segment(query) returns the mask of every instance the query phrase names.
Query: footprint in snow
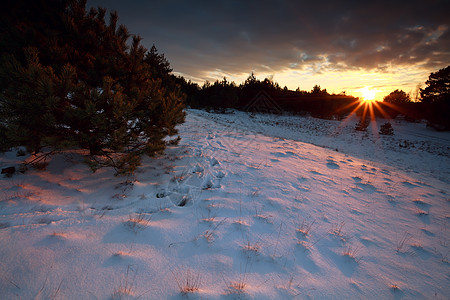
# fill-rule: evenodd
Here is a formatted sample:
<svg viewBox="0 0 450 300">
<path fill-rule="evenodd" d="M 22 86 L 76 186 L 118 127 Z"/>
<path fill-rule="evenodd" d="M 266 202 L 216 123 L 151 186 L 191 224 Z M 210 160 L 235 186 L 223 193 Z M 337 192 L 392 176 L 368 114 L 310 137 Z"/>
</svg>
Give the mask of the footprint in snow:
<svg viewBox="0 0 450 300">
<path fill-rule="evenodd" d="M 353 209 L 350 210 L 350 213 L 357 215 L 363 215 L 364 213 L 358 210 L 353 208 Z"/>
<path fill-rule="evenodd" d="M 420 186 L 414 184 L 407 181 L 401 183 L 403 184 L 403 185 L 408 188 L 415 188 Z"/>
<path fill-rule="evenodd" d="M 174 193 L 172 193 L 169 198 L 172 203 L 177 206 L 182 207 L 187 206 L 191 206 L 193 203 L 193 198 L 186 194 Z"/>
<path fill-rule="evenodd" d="M 287 152 L 272 152 L 271 154 L 275 156 L 276 157 L 288 157 L 297 156 L 294 152 L 290 151 L 285 151 Z"/>
<path fill-rule="evenodd" d="M 207 190 L 221 187 L 219 180 L 215 178 L 210 174 L 208 174 L 204 179 L 201 185 L 202 190 Z"/>
<path fill-rule="evenodd" d="M 327 160 L 327 164 L 326 164 L 329 169 L 339 169 L 340 167 L 335 161 L 331 160 Z"/>
<path fill-rule="evenodd" d="M 210 166 L 212 167 L 218 165 L 219 165 L 219 161 L 215 158 L 212 158 L 210 162 Z"/>
<path fill-rule="evenodd" d="M 198 165 L 195 165 L 192 169 L 191 167 L 190 173 L 200 173 L 204 171 L 204 170 L 201 166 L 197 164 Z"/>
<path fill-rule="evenodd" d="M 276 157 L 284 157 L 285 156 L 284 153 L 280 152 L 271 152 L 272 155 Z"/>
<path fill-rule="evenodd" d="M 318 175 L 324 175 L 318 171 L 314 170 L 311 170 L 310 173 Z"/>
<path fill-rule="evenodd" d="M 312 190 L 308 187 L 304 186 L 297 186 L 297 190 L 303 192 L 309 192 Z"/>
<path fill-rule="evenodd" d="M 359 177 L 355 176 L 351 178 L 356 182 L 360 182 L 363 180 Z"/>
<path fill-rule="evenodd" d="M 306 177 L 300 177 L 296 179 L 300 182 L 304 182 L 308 180 Z"/>
<path fill-rule="evenodd" d="M 432 187 L 432 186 L 426 183 L 417 181 L 413 183 L 420 186 L 431 187 Z"/>
<path fill-rule="evenodd" d="M 352 189 L 352 190 L 359 193 L 363 193 L 363 192 L 371 194 L 378 190 L 376 188 L 376 187 L 371 184 L 367 183 L 360 183 L 360 182 L 355 184 L 358 186 Z"/>
<path fill-rule="evenodd" d="M 391 175 L 391 172 L 388 170 L 382 169 L 381 172 L 382 173 L 386 175 Z"/>
<path fill-rule="evenodd" d="M 413 200 L 414 204 L 418 207 L 425 210 L 429 210 L 432 205 L 420 199 L 415 199 L 417 200 Z"/>
<path fill-rule="evenodd" d="M 225 177 L 225 173 L 222 171 L 218 171 L 220 172 L 217 172 L 215 176 L 216 178 L 221 179 Z"/>
</svg>

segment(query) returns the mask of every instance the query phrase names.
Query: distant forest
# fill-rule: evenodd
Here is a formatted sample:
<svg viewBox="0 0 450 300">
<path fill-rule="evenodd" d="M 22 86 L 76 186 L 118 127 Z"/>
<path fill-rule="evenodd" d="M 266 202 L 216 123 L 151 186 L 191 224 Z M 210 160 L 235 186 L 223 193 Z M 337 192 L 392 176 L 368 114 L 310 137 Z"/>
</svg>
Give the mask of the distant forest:
<svg viewBox="0 0 450 300">
<path fill-rule="evenodd" d="M 281 88 L 279 84 L 267 78 L 261 81 L 252 73 L 242 84 L 238 85 L 224 78 L 220 81 L 218 80 L 213 83 L 205 82 L 202 87 L 192 82 L 187 82 L 182 78 L 177 78 L 187 96 L 186 104 L 193 108 L 205 108 L 219 112 L 223 112 L 229 108 L 233 108 L 250 111 L 267 112 L 287 111 L 298 113 L 309 113 L 315 116 L 323 118 L 329 118 L 336 117 L 348 114 L 354 107 L 358 99 L 354 97 L 343 94 L 335 95 L 331 95 L 324 89 L 317 85 L 310 91 L 303 91 L 299 89 L 295 91 L 289 90 L 287 87 Z M 261 106 L 254 97 L 261 96 L 265 101 L 265 105 Z M 272 111 L 267 105 L 272 105 Z"/>
<path fill-rule="evenodd" d="M 286 87 L 281 88 L 279 84 L 270 79 L 258 80 L 253 73 L 244 82 L 239 85 L 224 78 L 213 83 L 205 82 L 201 87 L 197 84 L 180 77 L 171 77 L 186 95 L 186 104 L 190 107 L 210 110 L 216 112 L 223 113 L 232 108 L 247 111 L 259 110 L 251 104 L 258 105 L 258 103 L 253 103 L 262 91 L 274 107 L 274 111 L 267 111 L 263 108 L 258 112 L 274 112 L 278 110 L 296 114 L 308 114 L 314 117 L 326 119 L 342 119 L 353 112 L 362 117 L 370 109 L 375 116 L 389 119 L 402 115 L 409 121 L 418 121 L 422 119 L 428 119 L 430 124 L 438 129 L 450 129 L 448 118 L 450 110 L 448 96 L 448 88 L 450 66 L 438 72 L 431 74 L 427 85 L 431 83 L 431 78 L 440 72 L 438 77 L 439 85 L 445 87 L 437 89 L 447 96 L 438 101 L 434 101 L 435 91 L 429 93 L 427 99 L 426 89 L 421 91 L 424 101 L 413 102 L 405 92 L 397 90 L 385 97 L 383 102 L 378 102 L 370 107 L 361 103 L 360 99 L 343 93 L 339 94 L 329 94 L 326 89 L 322 89 L 319 85 L 315 85 L 311 91 L 297 90 L 290 90 Z"/>
</svg>

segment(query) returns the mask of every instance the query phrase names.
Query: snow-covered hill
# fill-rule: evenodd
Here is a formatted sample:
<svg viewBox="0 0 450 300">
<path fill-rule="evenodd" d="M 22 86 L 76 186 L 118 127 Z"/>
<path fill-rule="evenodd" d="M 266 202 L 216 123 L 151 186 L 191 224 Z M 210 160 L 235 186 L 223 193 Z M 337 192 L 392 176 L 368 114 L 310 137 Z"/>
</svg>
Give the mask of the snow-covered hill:
<svg viewBox="0 0 450 300">
<path fill-rule="evenodd" d="M 353 131 L 356 119 L 337 121 L 289 116 L 251 115 L 240 112 L 222 115 L 189 109 L 186 122 L 180 128 L 181 141 L 179 146 L 169 148 L 164 156 L 146 160 L 134 178 L 113 177 L 113 170 L 102 169 L 92 174 L 77 153 L 71 152 L 53 158 L 46 171 L 31 171 L 0 180 L 0 299 L 181 299 L 185 297 L 196 299 L 292 299 L 376 299 L 425 298 L 448 299 L 450 282 L 450 134 L 427 130 L 425 125 L 393 121 L 395 136 L 378 136 L 379 123 L 366 133 Z M 0 167 L 18 164 L 21 157 L 8 153 L 0 157 Z"/>
</svg>

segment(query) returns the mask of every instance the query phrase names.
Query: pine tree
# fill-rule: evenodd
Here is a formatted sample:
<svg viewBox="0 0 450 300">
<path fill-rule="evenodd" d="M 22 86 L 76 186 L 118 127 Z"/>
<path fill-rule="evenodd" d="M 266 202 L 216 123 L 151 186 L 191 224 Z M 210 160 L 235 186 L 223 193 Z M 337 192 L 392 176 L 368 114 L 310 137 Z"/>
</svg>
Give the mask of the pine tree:
<svg viewBox="0 0 450 300">
<path fill-rule="evenodd" d="M 447 67 L 440 70 L 429 75 L 429 79 L 427 80 L 425 89 L 420 89 L 422 100 L 421 100 L 428 108 L 428 120 L 430 125 L 437 129 L 444 130 L 450 130 L 450 66 Z"/>
<path fill-rule="evenodd" d="M 38 0 L 19 2 L 10 14 L 20 18 L 9 18 L 4 22 L 13 29 L 10 33 L 0 32 L 2 40 L 0 71 L 1 115 L 0 133 L 8 142 L 1 147 L 23 145 L 36 154 L 46 148 L 51 152 L 66 147 L 77 147 L 89 150 L 90 154 L 88 161 L 93 169 L 104 166 L 113 166 L 119 175 L 133 172 L 139 164 L 141 155 L 153 155 L 165 149 L 164 137 L 177 134 L 176 125 L 184 121 L 184 96 L 172 79 L 170 64 L 154 47 L 149 51 L 140 44 L 141 37 L 129 34 L 125 26 L 117 26 L 118 16 L 116 12 L 110 13 L 109 24 L 105 21 L 106 10 L 101 8 L 85 11 L 86 1 L 66 0 Z M 48 11 L 52 11 L 51 16 L 45 17 Z M 126 44 L 131 36 L 131 45 Z"/>
<path fill-rule="evenodd" d="M 172 70 L 169 63 L 163 54 L 159 54 L 157 49 L 156 48 L 154 44 L 146 54 L 145 57 L 145 62 L 149 64 L 151 67 L 151 72 L 152 78 L 159 78 L 168 80 L 168 76 L 169 77 Z"/>
<path fill-rule="evenodd" d="M 47 146 L 58 148 L 62 145 L 63 134 L 62 120 L 64 113 L 64 107 L 68 105 L 70 91 L 74 90 L 73 79 L 75 71 L 69 64 L 63 67 L 59 75 L 55 74 L 53 68 L 44 66 L 40 63 L 36 48 L 26 48 L 25 53 L 27 63 L 25 68 L 12 56 L 5 57 L 0 68 L 0 80 L 8 86 L 2 90 L 2 97 L 1 114 L 6 126 L 6 137 L 12 146 L 26 146 L 29 152 L 37 153 Z"/>
<path fill-rule="evenodd" d="M 430 103 L 450 101 L 450 65 L 445 68 L 441 69 L 438 71 L 430 74 L 429 78 L 426 82 L 427 87 L 420 90 L 422 99 L 422 102 L 426 103 Z"/>
<path fill-rule="evenodd" d="M 367 131 L 367 129 L 369 125 L 369 121 L 367 119 L 361 118 L 355 126 L 355 130 L 358 131 Z"/>
<path fill-rule="evenodd" d="M 403 90 L 398 90 L 398 89 L 392 92 L 388 95 L 383 98 L 383 101 L 389 103 L 399 105 L 407 103 L 411 103 L 411 99 L 409 95 L 404 92 Z"/>
<path fill-rule="evenodd" d="M 392 126 L 390 122 L 386 122 L 385 124 L 381 125 L 380 129 L 379 134 L 384 135 L 393 135 L 394 133 L 393 127 Z"/>
</svg>

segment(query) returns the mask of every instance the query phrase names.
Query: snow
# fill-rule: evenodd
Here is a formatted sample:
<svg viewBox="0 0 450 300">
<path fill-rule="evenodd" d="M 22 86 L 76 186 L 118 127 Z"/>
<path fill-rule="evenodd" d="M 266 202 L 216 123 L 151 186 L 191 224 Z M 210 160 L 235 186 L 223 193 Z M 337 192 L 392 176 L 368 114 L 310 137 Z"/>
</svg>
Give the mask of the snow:
<svg viewBox="0 0 450 300">
<path fill-rule="evenodd" d="M 424 124 L 393 120 L 394 136 L 379 136 L 378 131 L 382 120 L 373 121 L 368 132 L 355 132 L 356 117 L 338 121 L 296 116 L 252 115 L 235 111 L 230 114 L 215 114 L 189 109 L 186 121 L 179 129 L 182 139 L 179 146 L 170 146 L 164 156 L 146 160 L 133 178 L 113 177 L 114 170 L 102 169 L 93 174 L 84 163 L 81 154 L 72 151 L 52 158 L 46 171 L 33 170 L 0 179 L 0 299 L 237 299 L 347 299 L 426 298 L 447 299 L 450 295 L 449 248 L 450 196 L 450 133 L 428 130 Z M 24 158 L 10 152 L 0 156 L 0 167 L 17 166 Z"/>
</svg>

